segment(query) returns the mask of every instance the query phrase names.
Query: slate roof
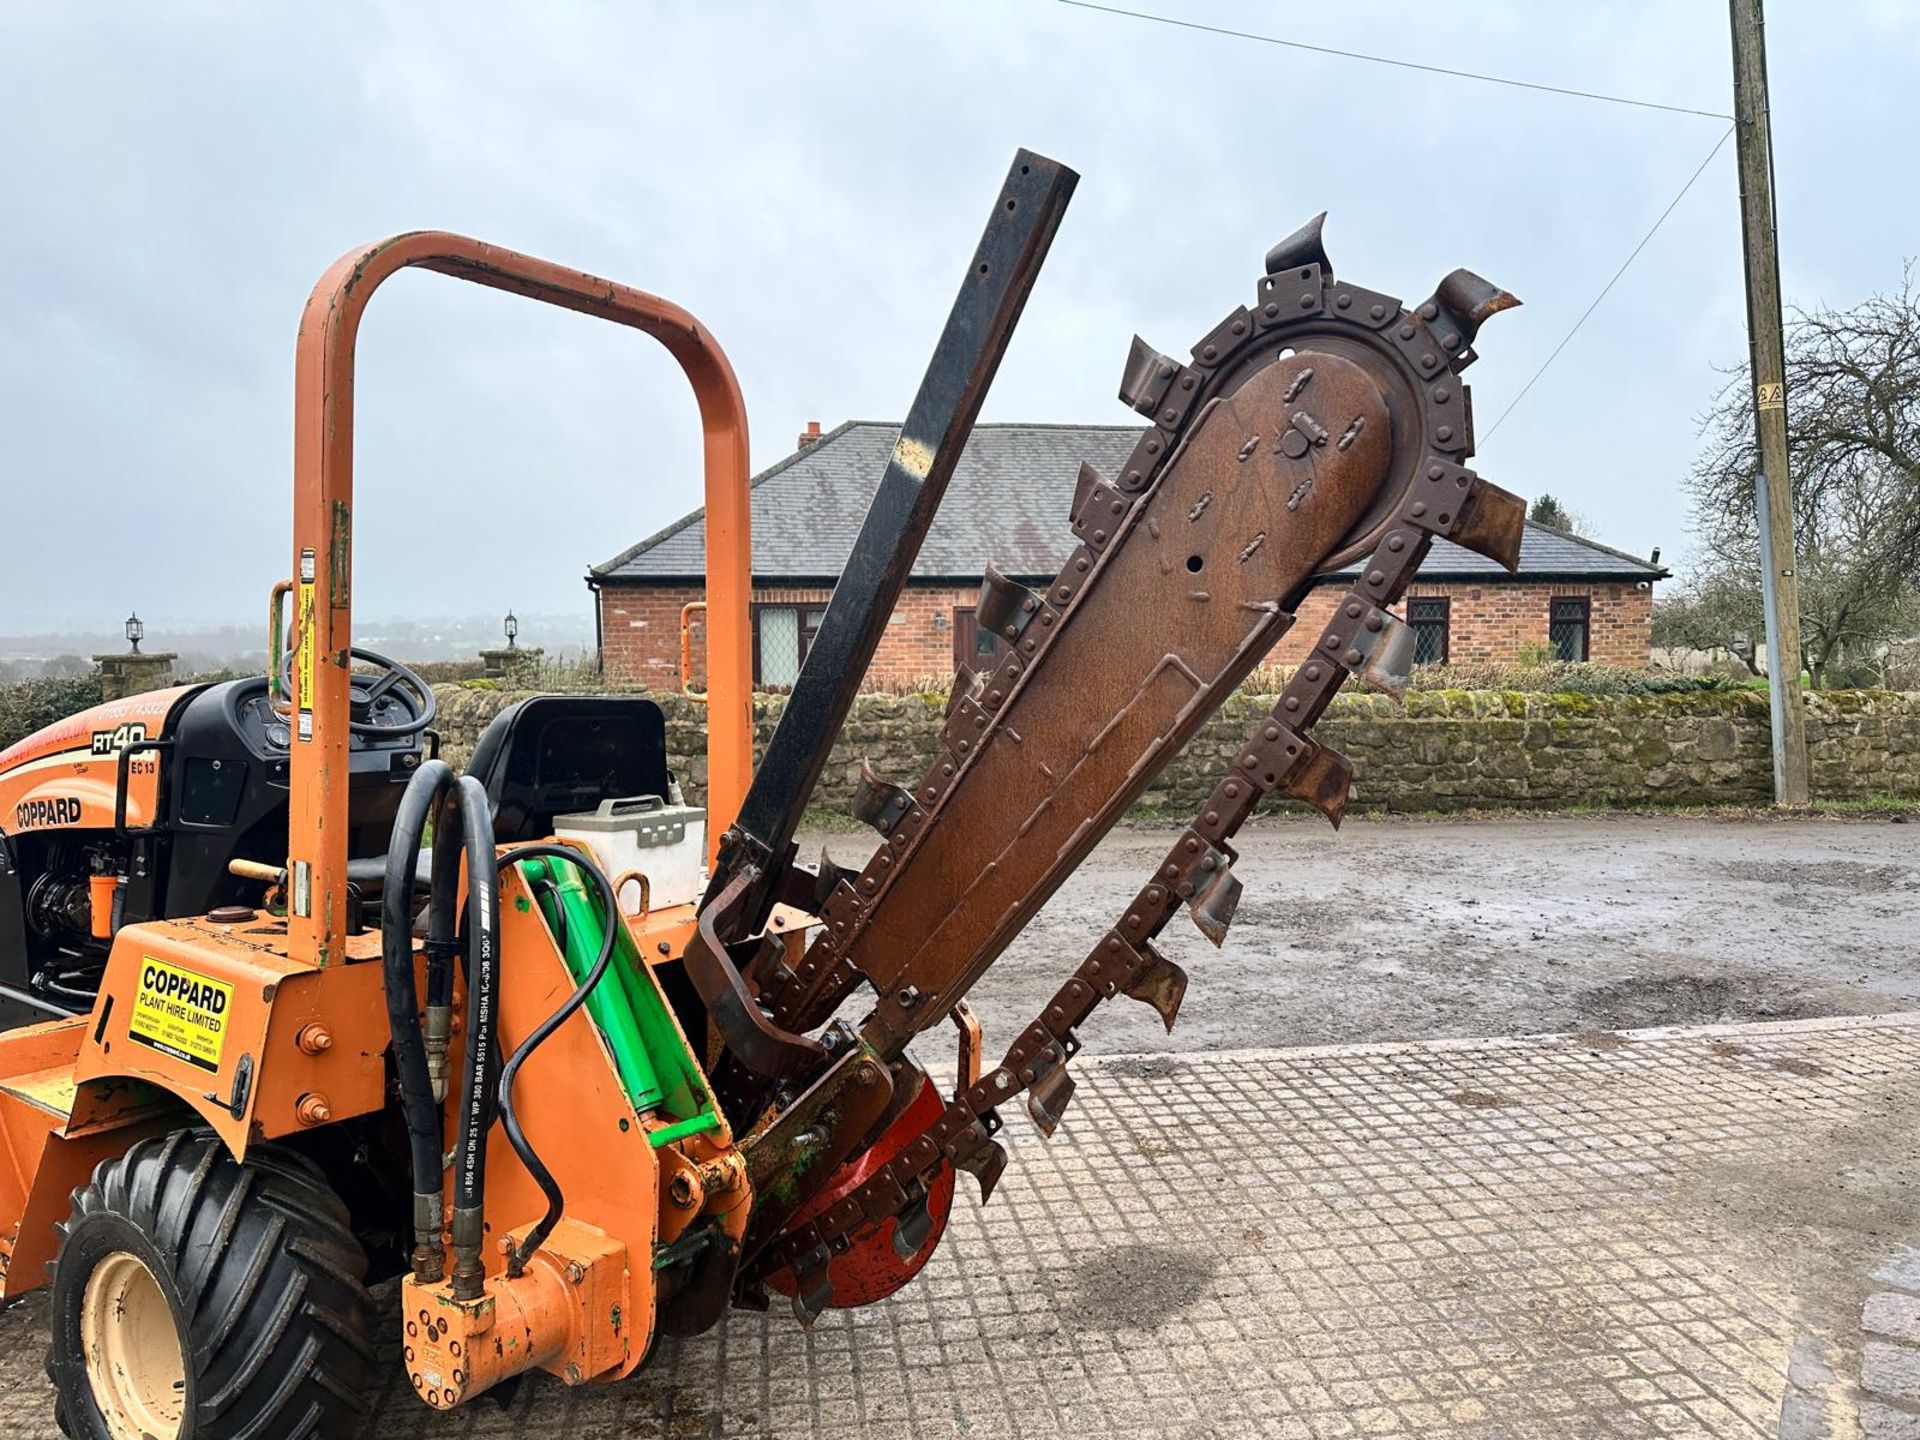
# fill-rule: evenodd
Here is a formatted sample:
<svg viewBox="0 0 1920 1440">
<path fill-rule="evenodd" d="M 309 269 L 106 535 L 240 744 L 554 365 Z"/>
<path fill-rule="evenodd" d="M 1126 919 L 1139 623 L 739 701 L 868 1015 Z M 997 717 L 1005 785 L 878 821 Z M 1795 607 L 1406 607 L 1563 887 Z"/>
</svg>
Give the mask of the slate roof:
<svg viewBox="0 0 1920 1440">
<path fill-rule="evenodd" d="M 1010 576 L 1032 581 L 1052 577 L 1074 548 L 1066 514 L 1082 460 L 1109 474 L 1118 473 L 1141 433 L 1141 426 L 977 424 L 912 572 L 916 580 L 976 581 L 989 559 Z M 751 482 L 753 576 L 760 583 L 835 582 L 842 569 L 901 429 L 892 422 L 848 421 L 755 477 Z M 1529 523 L 1522 542 L 1520 579 L 1654 580 L 1669 573 L 1656 565 L 1588 540 Z M 590 583 L 695 581 L 704 576 L 704 512 L 697 510 L 588 572 Z M 1439 540 L 1421 570 L 1422 579 L 1511 579 L 1499 565 Z"/>
</svg>

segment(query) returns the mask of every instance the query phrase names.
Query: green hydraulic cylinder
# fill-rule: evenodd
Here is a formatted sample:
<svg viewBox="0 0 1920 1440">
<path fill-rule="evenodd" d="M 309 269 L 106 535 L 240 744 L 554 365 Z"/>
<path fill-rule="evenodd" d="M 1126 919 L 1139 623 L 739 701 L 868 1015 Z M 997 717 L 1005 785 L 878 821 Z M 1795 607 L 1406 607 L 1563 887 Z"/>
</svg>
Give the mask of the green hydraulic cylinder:
<svg viewBox="0 0 1920 1440">
<path fill-rule="evenodd" d="M 587 995 L 587 1011 L 607 1042 L 626 1093 L 637 1113 L 659 1106 L 665 1096 L 635 1009 L 626 964 L 618 946 L 607 976 Z M 599 955 L 606 921 L 599 913 L 597 893 L 588 889 L 575 866 L 538 856 L 523 863 L 550 928 L 561 942 L 562 956 L 576 984 L 586 979 Z"/>
</svg>

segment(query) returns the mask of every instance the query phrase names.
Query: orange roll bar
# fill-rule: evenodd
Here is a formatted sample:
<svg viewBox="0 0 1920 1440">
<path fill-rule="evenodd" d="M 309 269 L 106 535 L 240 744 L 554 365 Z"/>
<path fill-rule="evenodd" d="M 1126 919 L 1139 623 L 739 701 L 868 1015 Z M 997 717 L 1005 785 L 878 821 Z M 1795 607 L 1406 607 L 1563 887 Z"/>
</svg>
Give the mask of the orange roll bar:
<svg viewBox="0 0 1920 1440">
<path fill-rule="evenodd" d="M 446 231 L 402 234 L 344 255 L 320 277 L 303 312 L 296 352 L 294 437 L 294 656 L 289 859 L 289 922 L 295 954 L 324 965 L 338 958 L 345 925 L 351 620 L 354 349 L 362 312 L 380 284 L 402 268 L 418 267 L 635 328 L 656 338 L 679 362 L 695 391 L 704 435 L 707 592 L 711 606 L 707 630 L 709 846 L 732 824 L 751 777 L 750 528 L 748 430 L 740 388 L 724 351 L 689 313 L 656 296 Z"/>
</svg>

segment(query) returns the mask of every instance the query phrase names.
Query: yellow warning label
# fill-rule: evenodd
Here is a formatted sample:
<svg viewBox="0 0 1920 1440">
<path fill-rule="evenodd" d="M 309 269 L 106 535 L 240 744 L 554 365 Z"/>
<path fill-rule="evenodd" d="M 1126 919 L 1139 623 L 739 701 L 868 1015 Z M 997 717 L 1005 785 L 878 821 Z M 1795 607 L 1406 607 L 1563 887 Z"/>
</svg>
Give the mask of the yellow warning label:
<svg viewBox="0 0 1920 1440">
<path fill-rule="evenodd" d="M 315 623 L 315 584 L 310 580 L 303 580 L 298 587 L 297 619 L 298 641 L 294 683 L 295 687 L 294 703 L 298 712 L 297 731 L 300 740 L 310 741 L 312 737 L 312 715 L 314 703 Z"/>
<path fill-rule="evenodd" d="M 233 993 L 231 985 L 176 967 L 149 956 L 144 957 L 128 1029 L 130 1039 L 210 1072 L 219 1070 Z"/>
</svg>

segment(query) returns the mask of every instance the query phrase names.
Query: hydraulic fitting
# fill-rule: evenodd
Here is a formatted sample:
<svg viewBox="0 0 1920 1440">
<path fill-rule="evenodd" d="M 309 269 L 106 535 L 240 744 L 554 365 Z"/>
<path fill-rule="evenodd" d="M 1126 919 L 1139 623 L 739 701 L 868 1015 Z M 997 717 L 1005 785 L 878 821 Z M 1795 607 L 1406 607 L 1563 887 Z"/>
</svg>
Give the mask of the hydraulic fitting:
<svg viewBox="0 0 1920 1440">
<path fill-rule="evenodd" d="M 413 1198 L 413 1229 L 417 1242 L 411 1257 L 412 1278 L 420 1284 L 437 1285 L 445 1279 L 447 1257 L 442 1232 L 444 1217 L 444 1197 L 440 1190 L 427 1193 L 416 1192 Z"/>
<path fill-rule="evenodd" d="M 485 1270 L 481 1256 L 485 1233 L 484 1211 L 478 1208 L 465 1209 L 456 1207 L 453 1213 L 451 1228 L 453 1263 L 451 1275 L 453 1298 L 464 1301 L 478 1300 L 485 1291 Z"/>
<path fill-rule="evenodd" d="M 453 1012 L 451 1006 L 430 1004 L 425 1007 L 425 1016 L 423 1036 L 427 1070 L 433 1099 L 436 1104 L 444 1104 L 448 1086 L 448 1057 Z"/>
</svg>

